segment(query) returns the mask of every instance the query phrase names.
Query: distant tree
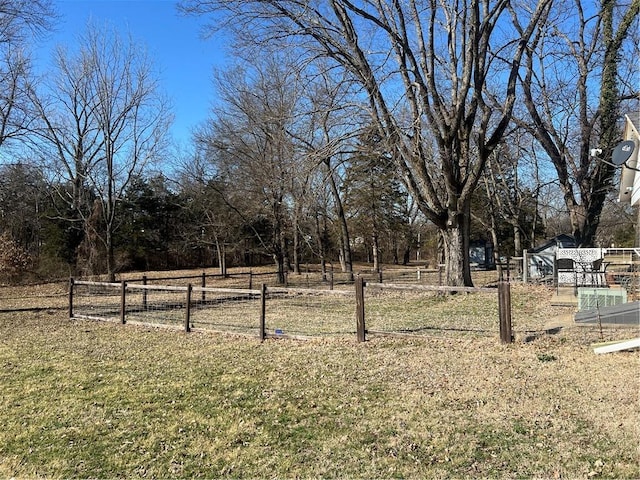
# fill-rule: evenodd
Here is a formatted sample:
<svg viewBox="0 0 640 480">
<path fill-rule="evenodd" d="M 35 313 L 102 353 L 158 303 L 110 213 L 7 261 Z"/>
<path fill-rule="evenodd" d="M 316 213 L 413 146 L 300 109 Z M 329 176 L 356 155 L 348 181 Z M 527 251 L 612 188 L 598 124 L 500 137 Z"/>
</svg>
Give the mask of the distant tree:
<svg viewBox="0 0 640 480">
<path fill-rule="evenodd" d="M 317 252 L 323 265 L 330 250 L 331 230 L 335 232 L 337 252 L 342 272 L 347 273 L 349 279 L 353 280 L 353 265 L 350 229 L 345 208 L 342 187 L 346 173 L 345 166 L 354 149 L 353 143 L 366 119 L 361 105 L 353 102 L 352 86 L 344 76 L 336 77 L 326 64 L 318 61 L 318 68 L 313 70 L 307 79 L 308 85 L 304 90 L 304 95 L 307 100 L 307 112 L 298 112 L 306 117 L 305 127 L 294 138 L 310 164 L 306 171 L 311 174 L 309 192 L 315 199 L 310 210 L 310 216 L 315 218 L 316 232 L 318 244 Z"/>
<path fill-rule="evenodd" d="M 4 234 L 19 246 L 29 253 L 33 259 L 37 259 L 41 241 L 41 224 L 43 212 L 48 202 L 46 185 L 45 180 L 38 169 L 25 163 L 0 165 L 0 233 Z"/>
<path fill-rule="evenodd" d="M 211 168 L 211 163 L 201 155 L 195 154 L 188 157 L 180 169 L 178 180 L 184 220 L 185 224 L 181 231 L 181 241 L 189 250 L 202 252 L 200 263 L 204 265 L 216 262 L 221 275 L 227 275 L 228 256 L 232 254 L 243 255 L 245 238 L 242 233 L 246 218 L 236 212 L 243 199 L 239 198 L 232 182 L 228 182 Z M 196 136 L 208 142 L 209 138 L 206 130 L 198 132 Z M 209 249 L 213 249 L 214 254 L 210 258 Z"/>
<path fill-rule="evenodd" d="M 266 254 L 271 255 L 278 270 L 280 283 L 284 283 L 286 273 L 290 265 L 290 246 L 292 235 L 292 213 L 302 198 L 296 197 L 293 187 L 298 171 L 298 152 L 293 138 L 290 132 L 295 130 L 296 106 L 301 97 L 300 90 L 301 84 L 296 78 L 297 72 L 280 57 L 268 57 L 256 62 L 250 69 L 237 68 L 220 75 L 217 82 L 222 105 L 218 108 L 206 129 L 202 131 L 199 140 L 217 178 L 228 183 L 227 191 L 234 191 L 237 202 L 232 203 L 230 198 L 225 199 L 245 220 L 245 226 L 249 227 Z M 268 224 L 266 231 L 258 225 Z"/>
<path fill-rule="evenodd" d="M 495 261 L 504 255 L 519 255 L 523 249 L 531 247 L 537 234 L 541 234 L 543 227 L 540 221 L 536 203 L 541 185 L 537 165 L 527 159 L 530 138 L 522 138 L 514 134 L 509 136 L 508 141 L 496 149 L 487 162 L 485 174 L 480 183 L 482 187 L 475 192 L 473 214 L 474 221 L 480 223 L 481 238 L 489 235 L 494 246 Z"/>
<path fill-rule="evenodd" d="M 362 133 L 354 155 L 350 159 L 346 172 L 346 176 L 343 186 L 345 190 L 346 205 L 354 231 L 363 236 L 365 245 L 370 246 L 374 270 L 379 270 L 381 261 L 381 243 L 383 237 L 395 238 L 392 232 L 399 230 L 404 223 L 401 217 L 401 207 L 405 201 L 406 195 L 397 176 L 395 165 L 390 157 L 383 147 L 384 143 L 375 130 L 369 129 Z"/>
<path fill-rule="evenodd" d="M 114 236 L 119 227 L 118 206 L 131 182 L 140 176 L 146 166 L 161 155 L 171 117 L 165 97 L 161 94 L 151 63 L 139 45 L 131 38 L 124 40 L 115 32 L 89 26 L 84 36 L 80 38 L 76 54 L 60 49 L 57 56 L 57 65 L 50 78 L 48 95 L 41 93 L 36 102 L 44 125 L 40 131 L 42 138 L 43 159 L 50 172 L 49 176 L 60 186 L 59 197 L 70 205 L 75 217 L 70 221 L 81 220 L 86 233 L 87 250 L 94 257 L 104 258 L 106 271 L 110 280 L 114 280 L 116 269 Z M 103 248 L 104 256 L 90 249 Z M 89 195 L 94 195 L 92 204 Z"/>
<path fill-rule="evenodd" d="M 134 178 L 129 184 L 124 193 L 122 200 L 117 205 L 119 211 L 117 215 L 120 220 L 115 240 L 116 253 L 119 253 L 120 259 L 119 263 L 124 267 L 139 270 L 160 269 L 168 267 L 166 259 L 171 245 L 177 242 L 179 233 L 176 229 L 177 220 L 181 207 L 178 196 L 168 188 L 164 175 L 157 175 L 150 178 L 140 177 Z"/>
<path fill-rule="evenodd" d="M 23 275 L 32 265 L 32 257 L 27 249 L 21 246 L 7 233 L 0 234 L 0 278 L 6 281 L 15 282 L 19 280 Z"/>
<path fill-rule="evenodd" d="M 537 25 L 547 13 L 551 1 L 542 0 L 524 5 L 516 2 L 480 0 L 417 2 L 336 0 L 314 4 L 285 0 L 182 0 L 183 11 L 196 14 L 217 13 L 221 25 L 236 26 L 236 33 L 253 45 L 275 42 L 287 47 L 298 46 L 300 54 L 309 58 L 326 57 L 362 88 L 360 98 L 367 100 L 372 120 L 384 139 L 408 190 L 425 216 L 440 229 L 446 254 L 446 282 L 452 285 L 472 285 L 469 256 L 470 201 L 487 159 L 499 144 L 510 120 L 516 97 L 516 82 L 521 66 L 522 56 Z"/>
</svg>

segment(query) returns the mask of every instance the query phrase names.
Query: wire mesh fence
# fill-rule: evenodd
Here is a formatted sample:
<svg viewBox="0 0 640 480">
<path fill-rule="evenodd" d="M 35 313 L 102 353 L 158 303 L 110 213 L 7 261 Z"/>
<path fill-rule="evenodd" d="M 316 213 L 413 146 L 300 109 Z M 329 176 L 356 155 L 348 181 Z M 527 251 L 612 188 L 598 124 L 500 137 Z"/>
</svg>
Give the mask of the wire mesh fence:
<svg viewBox="0 0 640 480">
<path fill-rule="evenodd" d="M 103 283 L 72 280 L 70 288 L 70 317 L 170 326 L 187 330 L 202 329 L 260 336 L 262 329 L 267 336 L 308 337 L 349 334 L 355 332 L 353 291 L 340 290 L 330 291 L 285 288 L 245 289 L 228 289 L 205 287 L 148 285 L 123 283 Z"/>
<path fill-rule="evenodd" d="M 354 290 L 315 290 L 277 287 L 267 289 L 265 324 L 266 334 L 276 336 L 283 335 L 294 336 L 326 336 L 356 334 Z"/>
<path fill-rule="evenodd" d="M 261 290 L 183 286 L 71 281 L 69 309 L 71 318 L 105 319 L 115 321 L 170 326 L 187 330 L 202 329 L 267 337 L 304 337 L 357 335 L 359 340 L 364 340 L 366 334 L 439 335 L 496 335 L 499 325 L 502 339 L 502 322 L 506 312 L 501 306 L 496 289 L 484 288 L 444 287 L 372 283 L 366 283 L 360 276 L 355 288 L 326 290 L 261 286 Z"/>
<path fill-rule="evenodd" d="M 191 283 L 194 287 L 233 288 L 259 289 L 261 284 L 265 284 L 270 287 L 301 288 L 327 290 L 352 288 L 356 278 L 361 277 L 367 282 L 413 284 L 420 285 L 444 285 L 444 272 L 443 268 L 409 267 L 398 267 L 379 269 L 375 270 L 371 268 L 357 268 L 352 272 L 343 272 L 330 267 L 323 271 L 317 266 L 302 266 L 298 272 L 285 272 L 280 276 L 277 271 L 233 271 L 223 275 L 204 271 L 200 274 L 182 275 L 164 275 L 160 272 L 147 274 L 140 276 L 128 276 L 121 278 L 129 283 L 148 285 L 170 285 L 185 286 Z M 480 285 L 497 281 L 497 271 L 475 272 Z"/>
<path fill-rule="evenodd" d="M 196 328 L 251 335 L 258 335 L 260 326 L 261 304 L 261 294 L 260 290 L 237 289 L 194 288 L 191 297 L 190 317 L 191 327 Z"/>
<path fill-rule="evenodd" d="M 366 325 L 368 333 L 441 336 L 495 336 L 499 329 L 499 308 L 497 289 L 480 288 L 452 292 L 441 289 L 412 286 L 406 288 L 370 283 L 366 287 Z"/>
</svg>

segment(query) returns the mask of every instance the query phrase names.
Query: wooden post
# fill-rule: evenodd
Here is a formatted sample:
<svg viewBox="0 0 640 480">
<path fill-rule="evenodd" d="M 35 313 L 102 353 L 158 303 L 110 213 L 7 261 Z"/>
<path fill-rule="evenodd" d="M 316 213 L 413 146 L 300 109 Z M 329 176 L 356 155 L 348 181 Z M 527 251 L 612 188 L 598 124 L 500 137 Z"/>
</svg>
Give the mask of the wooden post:
<svg viewBox="0 0 640 480">
<path fill-rule="evenodd" d="M 330 290 L 333 290 L 334 288 L 334 273 L 333 266 L 331 266 L 330 275 Z"/>
<path fill-rule="evenodd" d="M 260 318 L 259 337 L 261 341 L 264 341 L 266 337 L 266 302 L 267 286 L 263 283 L 261 286 L 261 309 Z"/>
<path fill-rule="evenodd" d="M 366 342 L 365 316 L 364 293 L 364 282 L 363 278 L 359 276 L 356 280 L 355 284 L 356 292 L 356 304 L 357 338 L 358 342 Z"/>
<path fill-rule="evenodd" d="M 126 282 L 123 280 L 121 283 L 121 294 L 120 315 L 120 320 L 122 324 L 125 324 L 126 320 Z"/>
<path fill-rule="evenodd" d="M 511 307 L 510 284 L 509 282 L 500 281 L 498 285 L 499 318 L 500 322 L 500 337 L 502 343 L 513 343 L 512 330 Z"/>
<path fill-rule="evenodd" d="M 185 317 L 184 324 L 185 332 L 188 333 L 191 331 L 190 322 L 191 305 L 192 285 L 190 282 L 187 286 L 186 296 L 185 311 Z"/>
<path fill-rule="evenodd" d="M 250 270 L 249 275 L 249 290 L 252 290 L 252 279 L 253 277 L 252 270 Z"/>
<path fill-rule="evenodd" d="M 143 308 L 146 312 L 147 309 L 148 291 L 146 288 L 143 288 L 142 293 L 142 302 Z M 143 274 L 142 280 L 143 286 L 147 286 L 147 276 Z"/>
<path fill-rule="evenodd" d="M 383 283 L 383 279 L 382 268 L 379 267 L 378 270 L 378 281 L 379 283 Z"/>
<path fill-rule="evenodd" d="M 206 276 L 205 272 L 202 273 L 201 286 L 203 289 L 201 293 L 201 299 L 203 303 L 206 301 L 206 294 L 204 289 L 206 286 Z"/>
<path fill-rule="evenodd" d="M 69 319 L 73 319 L 73 299 L 74 279 L 70 277 L 69 282 Z"/>
</svg>

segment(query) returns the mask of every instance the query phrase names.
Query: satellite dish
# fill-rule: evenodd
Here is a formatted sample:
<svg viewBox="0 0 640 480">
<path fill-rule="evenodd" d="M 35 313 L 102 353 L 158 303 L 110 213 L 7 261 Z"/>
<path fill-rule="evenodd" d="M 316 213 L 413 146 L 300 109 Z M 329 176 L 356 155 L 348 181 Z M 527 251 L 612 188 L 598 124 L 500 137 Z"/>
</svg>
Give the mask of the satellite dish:
<svg viewBox="0 0 640 480">
<path fill-rule="evenodd" d="M 618 144 L 615 148 L 612 155 L 612 163 L 617 166 L 625 165 L 627 161 L 632 155 L 635 148 L 635 142 L 631 140 L 627 140 Z"/>
</svg>

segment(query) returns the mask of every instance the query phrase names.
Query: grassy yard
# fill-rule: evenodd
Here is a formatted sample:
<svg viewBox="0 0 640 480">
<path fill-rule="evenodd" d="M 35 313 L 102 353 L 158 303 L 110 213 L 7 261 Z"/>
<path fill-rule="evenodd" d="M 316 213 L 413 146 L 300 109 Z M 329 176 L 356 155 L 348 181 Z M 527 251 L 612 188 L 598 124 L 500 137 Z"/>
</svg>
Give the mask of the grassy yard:
<svg viewBox="0 0 640 480">
<path fill-rule="evenodd" d="M 0 314 L 0 477 L 93 478 L 261 477 L 422 478 L 453 477 L 640 478 L 640 352 L 596 356 L 589 344 L 601 339 L 597 328 L 567 326 L 555 335 L 541 333 L 542 326 L 552 318 L 555 310 L 541 304 L 551 293 L 539 287 L 528 294 L 520 289 L 513 295 L 517 343 L 502 346 L 496 336 L 400 338 L 374 337 L 360 345 L 351 336 L 307 341 L 271 340 L 262 343 L 250 338 L 199 332 L 188 334 L 164 329 L 67 319 L 64 300 L 37 289 L 0 291 L 0 308 L 15 309 Z M 605 329 L 605 339 L 637 337 L 637 329 Z M 37 307 L 51 307 L 29 311 L 18 310 Z"/>
</svg>

